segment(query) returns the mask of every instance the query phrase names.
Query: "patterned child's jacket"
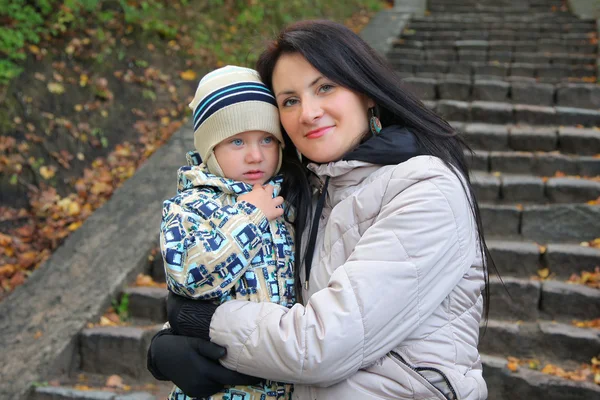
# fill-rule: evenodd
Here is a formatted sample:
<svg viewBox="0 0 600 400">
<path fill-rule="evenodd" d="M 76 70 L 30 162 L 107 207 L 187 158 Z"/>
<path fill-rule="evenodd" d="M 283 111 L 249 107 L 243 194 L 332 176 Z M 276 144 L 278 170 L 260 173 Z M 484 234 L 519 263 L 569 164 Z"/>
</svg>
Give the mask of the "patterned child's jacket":
<svg viewBox="0 0 600 400">
<path fill-rule="evenodd" d="M 257 302 L 273 302 L 290 308 L 294 303 L 294 280 L 293 209 L 284 202 L 284 216 L 269 222 L 262 212 L 249 203 L 237 200 L 238 196 L 253 190 L 250 185 L 211 174 L 200 160 L 196 152 L 188 154 L 188 166 L 180 168 L 178 172 L 178 195 L 164 202 L 160 235 L 161 250 L 165 265 L 166 279 L 169 290 L 176 294 L 195 299 L 212 299 L 219 303 L 232 299 L 244 299 Z M 213 395 L 210 400 L 246 400 L 291 399 L 292 385 L 268 381 L 264 385 L 227 387 L 223 392 Z M 176 386 L 171 393 L 169 400 L 189 400 Z M 282 177 L 276 177 L 268 182 L 275 187 L 274 196 L 278 195 L 281 187 Z"/>
</svg>

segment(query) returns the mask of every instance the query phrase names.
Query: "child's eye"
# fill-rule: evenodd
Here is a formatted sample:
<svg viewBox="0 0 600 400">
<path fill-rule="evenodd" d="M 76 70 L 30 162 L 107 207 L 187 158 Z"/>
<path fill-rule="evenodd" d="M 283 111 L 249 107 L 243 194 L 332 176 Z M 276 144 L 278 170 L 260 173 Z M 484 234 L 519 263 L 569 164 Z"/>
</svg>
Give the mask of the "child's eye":
<svg viewBox="0 0 600 400">
<path fill-rule="evenodd" d="M 235 146 L 239 146 L 243 145 L 243 141 L 240 139 L 234 139 L 230 142 Z"/>
<path fill-rule="evenodd" d="M 271 137 L 266 137 L 263 139 L 263 143 L 266 144 L 271 144 L 273 142 L 273 138 Z"/>
</svg>

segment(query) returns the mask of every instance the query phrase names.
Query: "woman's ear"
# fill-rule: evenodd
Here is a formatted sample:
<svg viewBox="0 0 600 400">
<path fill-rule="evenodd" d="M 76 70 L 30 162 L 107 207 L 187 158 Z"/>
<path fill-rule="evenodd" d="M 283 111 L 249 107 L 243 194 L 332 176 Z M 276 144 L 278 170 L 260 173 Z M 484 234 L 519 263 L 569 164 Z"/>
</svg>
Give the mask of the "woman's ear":
<svg viewBox="0 0 600 400">
<path fill-rule="evenodd" d="M 369 109 L 375 107 L 376 104 L 374 100 L 370 98 L 367 97 L 367 108 Z"/>
</svg>

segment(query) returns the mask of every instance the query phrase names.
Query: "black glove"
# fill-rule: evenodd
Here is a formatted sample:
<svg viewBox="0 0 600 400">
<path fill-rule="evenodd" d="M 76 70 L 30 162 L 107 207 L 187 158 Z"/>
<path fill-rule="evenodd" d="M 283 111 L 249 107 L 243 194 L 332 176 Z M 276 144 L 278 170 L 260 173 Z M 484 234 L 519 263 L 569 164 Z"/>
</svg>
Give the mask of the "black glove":
<svg viewBox="0 0 600 400">
<path fill-rule="evenodd" d="M 167 300 L 167 312 L 168 318 L 171 328 L 175 334 L 201 338 L 206 340 L 210 340 L 209 333 L 211 319 L 218 306 L 211 301 L 189 299 L 169 292 Z"/>
<path fill-rule="evenodd" d="M 262 381 L 262 378 L 253 377 L 230 370 L 222 366 L 217 360 L 225 355 L 226 350 L 222 347 L 205 340 L 192 337 L 175 335 L 168 330 L 162 330 L 156 334 L 152 340 L 148 353 L 147 368 L 158 380 L 170 380 L 182 390 L 188 396 L 201 398 L 210 396 L 222 390 L 225 385 L 255 385 Z"/>
</svg>

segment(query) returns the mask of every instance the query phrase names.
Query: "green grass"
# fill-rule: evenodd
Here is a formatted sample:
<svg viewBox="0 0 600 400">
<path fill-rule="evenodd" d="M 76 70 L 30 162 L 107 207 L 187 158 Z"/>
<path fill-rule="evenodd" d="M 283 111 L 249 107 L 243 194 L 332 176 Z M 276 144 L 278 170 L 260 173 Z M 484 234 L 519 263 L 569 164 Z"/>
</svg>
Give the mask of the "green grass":
<svg viewBox="0 0 600 400">
<path fill-rule="evenodd" d="M 383 7 L 382 0 L 350 0 L 341 2 L 337 0 L 223 0 L 194 1 L 186 0 L 115 0 L 111 1 L 91 0 L 0 0 L 0 19 L 3 23 L 0 29 L 0 86 L 8 83 L 23 71 L 22 65 L 29 51 L 33 53 L 38 43 L 51 43 L 54 38 L 82 35 L 86 27 L 98 27 L 97 35 L 103 35 L 103 29 L 115 28 L 115 23 L 123 25 L 124 31 L 148 42 L 162 41 L 178 47 L 195 63 L 210 67 L 228 64 L 253 65 L 266 40 L 270 38 L 286 24 L 296 20 L 322 18 L 343 22 L 358 11 L 377 11 Z M 139 59 L 138 64 L 145 62 Z"/>
</svg>

